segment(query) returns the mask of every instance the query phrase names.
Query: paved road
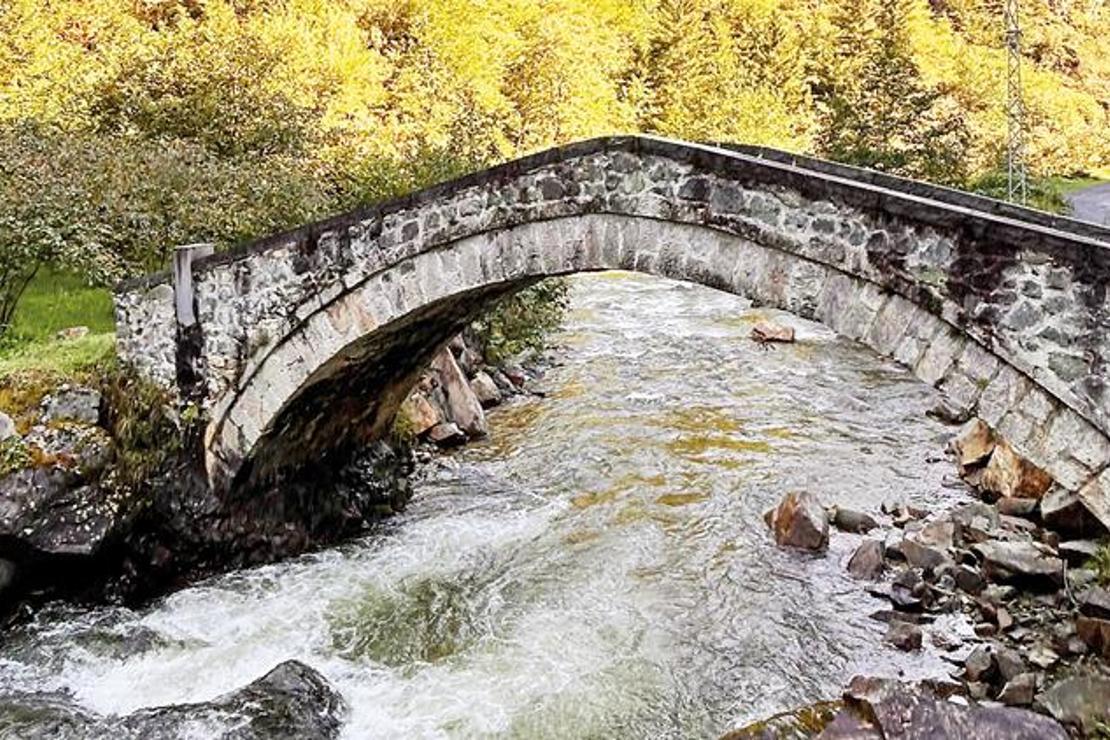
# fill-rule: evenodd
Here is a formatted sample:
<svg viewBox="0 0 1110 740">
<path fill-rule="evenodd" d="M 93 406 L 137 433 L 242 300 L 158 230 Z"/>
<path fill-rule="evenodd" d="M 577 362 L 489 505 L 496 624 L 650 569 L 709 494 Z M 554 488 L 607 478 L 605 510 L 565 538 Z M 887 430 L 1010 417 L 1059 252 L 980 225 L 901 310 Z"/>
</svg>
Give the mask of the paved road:
<svg viewBox="0 0 1110 740">
<path fill-rule="evenodd" d="M 1073 209 L 1073 217 L 1079 219 L 1110 226 L 1110 183 L 1104 183 L 1076 191 L 1066 196 Z"/>
</svg>

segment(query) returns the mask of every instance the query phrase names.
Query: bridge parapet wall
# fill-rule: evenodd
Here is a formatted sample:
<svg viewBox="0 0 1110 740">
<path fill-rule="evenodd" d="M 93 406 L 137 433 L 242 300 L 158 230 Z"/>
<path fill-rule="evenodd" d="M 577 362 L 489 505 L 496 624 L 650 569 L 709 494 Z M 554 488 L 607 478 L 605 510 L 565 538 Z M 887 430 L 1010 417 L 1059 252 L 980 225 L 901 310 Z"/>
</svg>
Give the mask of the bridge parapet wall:
<svg viewBox="0 0 1110 740">
<path fill-rule="evenodd" d="M 441 250 L 439 281 L 452 281 L 451 245 L 476 235 L 501 233 L 518 225 L 607 214 L 697 227 L 757 245 L 777 258 L 756 262 L 731 285 L 721 274 L 685 254 L 665 252 L 625 266 L 659 274 L 674 274 L 740 293 L 824 321 L 841 333 L 863 341 L 907 364 L 959 405 L 977 409 L 1018 446 L 1053 456 L 1056 478 L 1073 488 L 1103 470 L 1109 457 L 1110 404 L 1106 361 L 1110 354 L 1110 246 L 1089 233 L 987 213 L 776 160 L 650 138 L 630 137 L 583 142 L 521 160 L 395 201 L 326 221 L 200 262 L 195 271 L 196 306 L 203 337 L 193 360 L 202 370 L 206 411 L 217 421 L 244 395 L 264 364 L 322 313 L 372 278 L 403 267 L 419 254 Z M 176 340 L 172 290 L 158 277 L 125 286 L 117 296 L 121 355 L 160 381 L 170 383 L 179 377 L 181 347 Z M 398 280 L 383 286 L 379 300 L 396 305 L 419 306 Z M 566 261 L 553 257 L 550 268 L 531 269 L 531 276 L 568 272 Z"/>
</svg>

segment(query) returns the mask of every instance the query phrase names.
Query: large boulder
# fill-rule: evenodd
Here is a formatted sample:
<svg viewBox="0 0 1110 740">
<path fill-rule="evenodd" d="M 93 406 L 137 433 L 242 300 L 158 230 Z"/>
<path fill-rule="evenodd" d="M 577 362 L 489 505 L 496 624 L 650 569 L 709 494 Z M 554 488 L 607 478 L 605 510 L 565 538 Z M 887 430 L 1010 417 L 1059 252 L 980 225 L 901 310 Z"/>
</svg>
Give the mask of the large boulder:
<svg viewBox="0 0 1110 740">
<path fill-rule="evenodd" d="M 815 496 L 807 492 L 791 492 L 784 497 L 777 506 L 765 513 L 764 520 L 771 529 L 778 545 L 814 551 L 824 550 L 828 546 L 829 521 L 825 510 Z"/>
<path fill-rule="evenodd" d="M 117 497 L 96 486 L 80 486 L 72 473 L 57 467 L 25 469 L 0 480 L 0 537 L 20 544 L 20 549 L 48 555 L 96 555 L 123 516 Z"/>
<path fill-rule="evenodd" d="M 1056 557 L 1045 547 L 1033 542 L 991 540 L 975 545 L 972 549 L 983 559 L 984 573 L 990 580 L 1006 582 L 1021 582 L 1034 586 L 1045 586 L 1058 587 L 1062 581 L 1064 564 L 1060 558 Z"/>
<path fill-rule="evenodd" d="M 443 420 L 440 412 L 420 391 L 416 390 L 411 393 L 402 404 L 399 414 L 406 420 L 409 426 L 409 431 L 415 436 L 421 436 L 437 425 Z"/>
<path fill-rule="evenodd" d="M 984 490 L 1005 497 L 1040 498 L 1051 487 L 1053 480 L 1049 474 L 1032 463 L 1018 455 L 1007 442 L 999 440 L 996 444 L 980 480 L 980 487 Z"/>
<path fill-rule="evenodd" d="M 1048 712 L 1058 721 L 1078 729 L 1086 735 L 1093 735 L 1099 724 L 1110 722 L 1110 678 L 1088 676 L 1067 678 L 1054 684 L 1040 697 L 1040 701 Z"/>
<path fill-rule="evenodd" d="M 72 739 L 97 737 L 142 740 L 177 740 L 184 737 L 220 737 L 238 740 L 290 740 L 305 738 L 326 740 L 339 735 L 347 711 L 343 699 L 317 671 L 297 661 L 286 661 L 247 686 L 207 702 L 145 709 L 121 717 L 102 717 L 82 709 L 63 693 L 8 694 L 0 698 L 0 727 L 10 732 L 10 737 Z"/>
<path fill-rule="evenodd" d="M 486 408 L 498 405 L 502 400 L 502 395 L 500 390 L 492 378 L 485 371 L 478 371 L 470 381 L 470 387 L 476 397 L 483 408 Z"/>
<path fill-rule="evenodd" d="M 487 435 L 488 429 L 482 407 L 450 351 L 445 349 L 435 356 L 430 367 L 444 395 L 446 404 L 445 412 L 446 420 L 454 424 L 469 437 L 477 437 Z"/>
<path fill-rule="evenodd" d="M 956 455 L 957 462 L 962 472 L 985 462 L 995 448 L 995 438 L 989 426 L 980 419 L 976 418 L 966 422 L 952 442 L 952 448 Z"/>
</svg>

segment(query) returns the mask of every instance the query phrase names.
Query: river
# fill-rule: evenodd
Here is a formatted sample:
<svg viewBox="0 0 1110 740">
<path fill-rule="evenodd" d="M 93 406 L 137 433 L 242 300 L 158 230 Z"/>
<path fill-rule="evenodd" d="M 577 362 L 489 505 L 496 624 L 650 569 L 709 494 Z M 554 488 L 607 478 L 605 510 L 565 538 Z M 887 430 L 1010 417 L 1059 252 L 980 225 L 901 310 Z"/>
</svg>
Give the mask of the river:
<svg viewBox="0 0 1110 740">
<path fill-rule="evenodd" d="M 939 453 L 951 431 L 925 415 L 939 396 L 892 363 L 819 327 L 709 289 L 620 273 L 575 277 L 570 318 L 557 340 L 559 361 L 544 377 L 547 397 L 523 399 L 491 412 L 491 436 L 428 465 L 408 510 L 359 541 L 282 563 L 234 573 L 191 586 L 143 609 L 56 607 L 5 639 L 0 649 L 0 690 L 70 690 L 83 705 L 103 713 L 123 713 L 147 706 L 205 700 L 248 683 L 290 657 L 302 660 L 325 674 L 351 707 L 344 735 L 351 738 L 495 737 L 707 737 L 794 705 L 837 695 L 852 673 L 917 676 L 944 674 L 946 664 L 930 650 L 907 656 L 882 643 L 885 625 L 868 616 L 883 605 L 847 576 L 843 565 L 860 538 L 834 532 L 828 554 L 816 557 L 774 548 L 761 515 L 787 491 L 808 488 L 824 501 L 875 512 L 884 500 L 904 499 L 931 510 L 965 495 L 941 484 L 953 465 Z M 747 338 L 753 322 L 765 316 L 797 326 L 799 342 L 765 349 Z"/>
</svg>

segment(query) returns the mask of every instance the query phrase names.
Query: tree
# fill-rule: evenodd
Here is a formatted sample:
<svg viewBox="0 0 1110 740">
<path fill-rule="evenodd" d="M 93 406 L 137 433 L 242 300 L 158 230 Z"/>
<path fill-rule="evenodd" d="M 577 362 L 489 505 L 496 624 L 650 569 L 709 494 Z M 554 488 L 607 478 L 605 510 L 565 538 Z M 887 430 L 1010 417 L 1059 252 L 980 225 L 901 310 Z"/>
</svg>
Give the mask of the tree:
<svg viewBox="0 0 1110 740">
<path fill-rule="evenodd" d="M 926 84 L 914 59 L 908 33 L 913 0 L 871 0 L 865 3 L 840 1 L 832 17 L 836 35 L 838 69 L 828 70 L 815 93 L 822 107 L 822 121 L 817 145 L 822 154 L 835 160 L 901 175 L 957 185 L 966 179 L 968 133 L 958 106 L 942 89 Z"/>
<path fill-rule="evenodd" d="M 334 201 L 325 180 L 292 159 L 283 156 L 222 158 L 197 144 L 180 141 L 154 141 L 144 137 L 73 132 L 29 123 L 0 126 L 0 334 L 10 325 L 18 299 L 34 275 L 45 265 L 79 273 L 92 284 L 107 285 L 121 278 L 161 269 L 175 245 L 209 240 L 223 246 L 301 224 L 327 212 Z"/>
</svg>

